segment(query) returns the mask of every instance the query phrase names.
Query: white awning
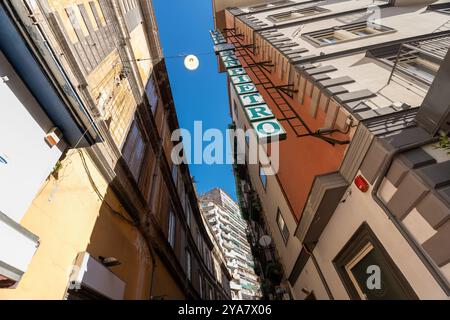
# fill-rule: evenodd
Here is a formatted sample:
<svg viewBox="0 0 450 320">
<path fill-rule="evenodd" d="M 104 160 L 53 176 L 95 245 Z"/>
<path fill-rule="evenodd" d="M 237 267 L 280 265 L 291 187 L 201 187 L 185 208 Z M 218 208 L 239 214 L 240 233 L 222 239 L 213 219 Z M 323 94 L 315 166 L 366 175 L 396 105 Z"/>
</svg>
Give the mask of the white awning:
<svg viewBox="0 0 450 320">
<path fill-rule="evenodd" d="M 125 282 L 123 281 L 97 260 L 91 257 L 89 253 L 85 252 L 80 252 L 77 258 L 75 266 L 72 274 L 70 278 L 71 283 L 70 287 L 74 289 L 86 287 L 108 298 L 116 300 L 122 300 L 124 296 L 125 286 Z"/>
<path fill-rule="evenodd" d="M 0 211 L 0 274 L 14 281 L 18 282 L 22 276 L 27 270 L 29 264 L 38 247 L 38 237 L 33 234 L 11 219 Z"/>
</svg>

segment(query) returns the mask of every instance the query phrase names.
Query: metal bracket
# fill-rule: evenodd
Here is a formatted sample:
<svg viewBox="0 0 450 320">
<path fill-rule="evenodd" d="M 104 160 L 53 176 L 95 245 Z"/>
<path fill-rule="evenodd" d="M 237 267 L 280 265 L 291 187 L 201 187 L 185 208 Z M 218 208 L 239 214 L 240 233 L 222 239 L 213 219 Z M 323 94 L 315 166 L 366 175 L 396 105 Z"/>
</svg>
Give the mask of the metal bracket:
<svg viewBox="0 0 450 320">
<path fill-rule="evenodd" d="M 280 89 L 283 92 L 287 94 L 291 94 L 296 93 L 299 91 L 289 88 L 294 86 L 294 84 L 288 84 L 286 85 L 282 85 L 273 87 L 276 89 Z"/>
<path fill-rule="evenodd" d="M 261 66 L 268 66 L 272 67 L 275 65 L 271 62 L 273 61 L 260 61 L 262 62 L 258 62 L 251 64 L 249 64 L 248 67 Z"/>
</svg>

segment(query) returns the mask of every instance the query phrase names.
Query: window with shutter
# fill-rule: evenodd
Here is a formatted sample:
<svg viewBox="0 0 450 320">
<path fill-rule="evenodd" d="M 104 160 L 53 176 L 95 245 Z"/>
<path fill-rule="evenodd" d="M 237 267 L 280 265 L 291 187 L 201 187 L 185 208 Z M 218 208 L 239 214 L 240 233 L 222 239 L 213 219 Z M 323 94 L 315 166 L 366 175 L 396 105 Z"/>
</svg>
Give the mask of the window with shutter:
<svg viewBox="0 0 450 320">
<path fill-rule="evenodd" d="M 123 157 L 127 164 L 133 176 L 138 183 L 139 180 L 139 176 L 142 163 L 145 151 L 145 143 L 142 138 L 139 128 L 135 120 L 132 125 L 128 134 L 126 142 L 122 151 Z"/>
</svg>

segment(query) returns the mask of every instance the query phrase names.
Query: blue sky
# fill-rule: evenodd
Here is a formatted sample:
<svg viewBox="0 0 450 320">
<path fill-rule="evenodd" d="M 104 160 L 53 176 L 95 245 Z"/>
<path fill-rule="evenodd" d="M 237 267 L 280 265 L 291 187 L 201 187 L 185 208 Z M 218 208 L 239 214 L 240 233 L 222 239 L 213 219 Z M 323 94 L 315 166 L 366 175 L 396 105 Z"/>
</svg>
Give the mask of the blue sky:
<svg viewBox="0 0 450 320">
<path fill-rule="evenodd" d="M 194 121 L 203 120 L 203 130 L 210 128 L 217 128 L 224 132 L 231 121 L 229 114 L 228 98 L 225 73 L 219 74 L 217 70 L 217 61 L 213 51 L 213 46 L 208 30 L 213 29 L 212 0 L 196 0 L 192 1 L 180 0 L 153 0 L 163 51 L 165 56 L 180 126 L 193 133 Z M 195 178 L 199 194 L 205 192 L 215 187 L 220 187 L 236 199 L 235 184 L 231 165 L 198 165 L 190 164 L 191 175 Z M 195 71 L 188 71 L 183 64 L 183 57 L 173 57 L 181 54 L 196 54 L 200 61 L 200 67 Z"/>
</svg>

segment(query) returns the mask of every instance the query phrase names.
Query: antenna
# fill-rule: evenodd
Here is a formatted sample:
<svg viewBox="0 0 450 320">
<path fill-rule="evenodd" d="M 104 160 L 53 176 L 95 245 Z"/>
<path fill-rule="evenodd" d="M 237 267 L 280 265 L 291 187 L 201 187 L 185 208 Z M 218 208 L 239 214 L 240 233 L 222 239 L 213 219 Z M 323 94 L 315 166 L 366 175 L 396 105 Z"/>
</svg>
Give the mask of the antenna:
<svg viewBox="0 0 450 320">
<path fill-rule="evenodd" d="M 294 31 L 291 36 L 293 38 L 294 38 L 300 33 L 304 26 L 305 25 L 301 25 L 295 30 Z"/>
</svg>

